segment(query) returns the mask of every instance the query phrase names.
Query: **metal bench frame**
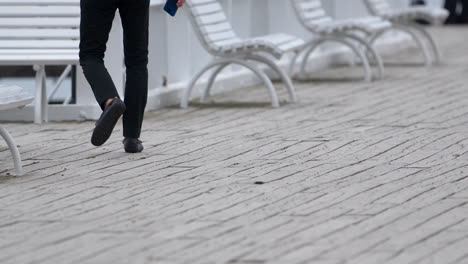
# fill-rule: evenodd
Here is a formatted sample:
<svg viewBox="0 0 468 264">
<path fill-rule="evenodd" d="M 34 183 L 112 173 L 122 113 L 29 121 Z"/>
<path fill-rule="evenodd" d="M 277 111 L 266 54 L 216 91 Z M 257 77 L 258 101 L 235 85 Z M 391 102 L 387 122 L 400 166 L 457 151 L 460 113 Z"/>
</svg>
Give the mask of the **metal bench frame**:
<svg viewBox="0 0 468 264">
<path fill-rule="evenodd" d="M 14 86 L 0 86 L 0 110 L 12 109 L 25 106 L 33 101 L 32 97 L 25 93 L 23 91 L 20 87 Z M 14 164 L 14 170 L 13 175 L 18 176 L 23 175 L 22 163 L 20 153 L 18 149 L 15 141 L 9 132 L 5 128 L 0 125 L 0 135 L 6 142 L 11 152 L 13 158 Z M 7 97 L 2 96 L 2 93 L 7 95 Z"/>
<path fill-rule="evenodd" d="M 272 107 L 279 107 L 280 105 L 276 91 L 270 79 L 267 75 L 258 65 L 258 63 L 265 64 L 275 72 L 286 86 L 291 101 L 297 101 L 294 85 L 286 72 L 278 66 L 272 57 L 279 59 L 285 54 L 291 52 L 297 52 L 301 50 L 304 44 L 303 40 L 287 34 L 277 34 L 258 37 L 247 39 L 240 39 L 233 30 L 220 4 L 217 0 L 187 0 L 187 7 L 191 23 L 197 37 L 205 50 L 214 56 L 213 60 L 193 77 L 184 91 L 181 100 L 181 107 L 184 108 L 188 107 L 188 103 L 193 89 L 197 81 L 208 71 L 213 69 L 201 98 L 202 103 L 206 102 L 217 76 L 228 66 L 233 64 L 242 66 L 250 70 L 261 79 L 267 88 L 271 101 Z"/>
<path fill-rule="evenodd" d="M 392 26 L 389 22 L 377 17 L 367 17 L 347 19 L 334 19 L 328 15 L 320 0 L 291 0 L 291 4 L 300 23 L 310 32 L 314 34 L 315 38 L 307 43 L 304 50 L 294 58 L 290 71 L 293 75 L 295 62 L 299 56 L 303 55 L 298 78 L 301 79 L 306 79 L 306 69 L 309 58 L 316 49 L 323 44 L 329 42 L 334 42 L 349 47 L 360 60 L 364 69 L 364 81 L 371 81 L 373 78 L 371 66 L 371 62 L 373 59 L 376 63 L 378 74 L 377 78 L 383 78 L 384 72 L 384 66 L 381 56 L 373 46 L 371 39 Z"/>
<path fill-rule="evenodd" d="M 393 9 L 387 0 L 364 0 L 365 5 L 371 14 L 382 17 L 384 19 L 388 20 L 392 23 L 391 27 L 375 36 L 371 40 L 372 44 L 379 36 L 384 34 L 390 30 L 396 30 L 408 34 L 419 48 L 421 51 L 424 58 L 425 65 L 430 66 L 430 65 L 440 63 L 442 59 L 440 49 L 436 42 L 429 32 L 423 27 L 415 22 L 415 20 L 424 20 L 432 24 L 441 24 L 445 21 L 449 14 L 448 11 L 442 8 L 435 8 L 423 6 L 413 6 L 402 9 Z M 427 44 L 429 45 L 429 49 L 427 48 Z"/>
</svg>

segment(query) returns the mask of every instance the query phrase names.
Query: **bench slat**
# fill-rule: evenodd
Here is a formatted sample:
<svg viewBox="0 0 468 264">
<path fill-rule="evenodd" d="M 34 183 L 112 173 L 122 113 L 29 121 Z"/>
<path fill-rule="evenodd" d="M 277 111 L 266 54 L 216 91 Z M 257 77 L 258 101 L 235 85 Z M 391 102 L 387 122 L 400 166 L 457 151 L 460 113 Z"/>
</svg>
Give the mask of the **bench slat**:
<svg viewBox="0 0 468 264">
<path fill-rule="evenodd" d="M 78 53 L 74 54 L 69 54 L 51 55 L 47 54 L 47 55 L 42 54 L 24 55 L 0 55 L 0 65 L 33 65 L 37 64 L 44 65 L 60 65 L 77 64 L 79 60 Z"/>
<path fill-rule="evenodd" d="M 37 6 L 33 8 L 27 8 L 24 6 L 2 6 L 0 9 L 0 17 L 80 17 L 80 8 L 72 6 Z"/>
<path fill-rule="evenodd" d="M 0 16 L 0 28 L 40 28 L 38 27 L 45 28 L 78 28 L 80 24 L 80 17 L 71 17 L 67 18 L 57 17 L 37 17 L 19 18 L 15 18 L 11 17 L 9 18 Z"/>
<path fill-rule="evenodd" d="M 79 45 L 79 40 L 37 40 L 33 41 L 29 40 L 0 40 L 0 49 L 72 49 L 74 48 L 78 49 Z"/>
<path fill-rule="evenodd" d="M 49 55 L 62 54 L 77 54 L 79 50 L 75 49 L 0 49 L 0 55 L 34 55 L 45 54 Z"/>
<path fill-rule="evenodd" d="M 48 5 L 72 5 L 79 6 L 80 4 L 80 0 L 0 0 L 0 6 L 13 5 L 25 5 L 29 6 Z"/>
<path fill-rule="evenodd" d="M 52 39 L 79 39 L 80 34 L 79 29 L 0 29 L 0 43 L 4 39 Z"/>
</svg>

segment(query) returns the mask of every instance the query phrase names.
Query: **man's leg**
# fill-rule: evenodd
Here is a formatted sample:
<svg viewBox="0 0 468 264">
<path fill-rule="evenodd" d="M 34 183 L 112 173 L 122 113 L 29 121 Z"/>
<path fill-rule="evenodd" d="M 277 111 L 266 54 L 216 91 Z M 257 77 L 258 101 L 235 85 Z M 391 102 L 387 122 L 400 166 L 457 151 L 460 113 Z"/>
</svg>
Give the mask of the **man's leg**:
<svg viewBox="0 0 468 264">
<path fill-rule="evenodd" d="M 119 10 L 121 17 L 124 34 L 124 47 L 126 71 L 125 102 L 127 109 L 123 117 L 124 132 L 124 137 L 137 139 L 140 137 L 145 108 L 146 107 L 148 90 L 148 71 L 147 67 L 148 61 L 148 42 L 149 10 L 150 0 L 121 0 L 119 4 Z"/>
<path fill-rule="evenodd" d="M 105 103 L 108 99 L 117 97 L 119 96 L 115 86 L 107 70 L 104 65 L 104 54 L 106 50 L 106 46 L 117 7 L 114 0 L 81 0 L 80 48 L 80 63 L 83 69 L 84 74 L 92 89 L 98 103 L 103 109 Z"/>
<path fill-rule="evenodd" d="M 468 0 L 462 0 L 462 12 L 461 12 L 459 20 L 460 20 L 460 23 L 467 24 L 468 24 Z"/>
<path fill-rule="evenodd" d="M 97 101 L 103 110 L 103 112 L 96 124 L 91 139 L 91 143 L 96 146 L 101 146 L 109 139 L 116 124 L 125 110 L 125 104 L 118 98 L 119 96 L 115 86 L 107 70 L 104 65 L 104 55 L 115 12 L 117 8 L 115 0 L 81 0 L 81 21 L 80 32 L 81 36 L 80 49 L 80 64 L 82 65 L 84 74 L 91 86 Z"/>
<path fill-rule="evenodd" d="M 416 5 L 426 5 L 425 1 L 423 0 L 412 0 L 411 3 L 411 5 L 415 6 Z"/>
<path fill-rule="evenodd" d="M 449 12 L 449 16 L 446 21 L 445 23 L 448 24 L 455 24 L 457 21 L 457 6 L 458 0 L 446 0 L 445 3 L 445 10 L 446 8 Z"/>
</svg>

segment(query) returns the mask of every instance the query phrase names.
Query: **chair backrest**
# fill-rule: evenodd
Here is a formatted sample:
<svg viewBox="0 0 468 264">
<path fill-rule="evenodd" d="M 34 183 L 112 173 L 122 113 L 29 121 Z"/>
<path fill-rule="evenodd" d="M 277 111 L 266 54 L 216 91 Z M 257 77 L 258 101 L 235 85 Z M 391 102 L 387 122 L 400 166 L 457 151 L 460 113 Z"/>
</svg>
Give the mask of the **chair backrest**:
<svg viewBox="0 0 468 264">
<path fill-rule="evenodd" d="M 315 27 L 321 26 L 325 23 L 329 22 L 333 20 L 333 18 L 327 14 L 326 10 L 324 9 L 321 0 L 291 0 L 293 7 L 300 22 L 306 27 L 312 29 Z"/>
<path fill-rule="evenodd" d="M 218 53 L 223 46 L 239 42 L 240 40 L 234 31 L 220 3 L 216 0 L 188 0 L 187 3 L 189 12 L 189 16 L 197 36 L 204 47 L 207 51 L 215 55 Z"/>
<path fill-rule="evenodd" d="M 388 0 L 364 0 L 364 2 L 369 11 L 372 15 L 381 15 L 389 11 L 391 8 L 390 4 L 386 1 Z"/>
<path fill-rule="evenodd" d="M 50 49 L 78 49 L 79 41 L 80 7 L 80 0 L 0 0 L 0 50 L 9 49 L 33 49 L 37 50 Z"/>
</svg>

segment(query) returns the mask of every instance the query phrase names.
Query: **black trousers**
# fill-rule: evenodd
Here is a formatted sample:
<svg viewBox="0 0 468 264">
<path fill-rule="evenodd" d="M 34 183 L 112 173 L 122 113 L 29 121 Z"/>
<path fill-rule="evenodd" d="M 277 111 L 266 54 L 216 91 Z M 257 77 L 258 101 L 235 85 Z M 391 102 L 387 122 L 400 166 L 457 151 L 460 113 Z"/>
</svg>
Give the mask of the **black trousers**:
<svg viewBox="0 0 468 264">
<path fill-rule="evenodd" d="M 104 64 L 104 54 L 115 14 L 118 8 L 121 17 L 124 39 L 123 38 L 126 72 L 125 95 L 125 102 L 127 109 L 123 116 L 123 133 L 125 137 L 140 138 L 141 129 L 147 100 L 148 88 L 148 42 L 149 8 L 150 0 L 81 0 L 80 51 L 80 61 L 84 74 L 92 89 L 98 103 L 103 108 L 105 101 L 111 98 L 119 97 L 117 90 Z"/>
<path fill-rule="evenodd" d="M 448 24 L 457 24 L 468 23 L 468 0 L 446 0 L 445 3 L 445 7 L 450 13 L 450 14 L 446 22 Z M 461 4 L 461 12 L 458 12 L 458 8 L 456 7 Z"/>
</svg>

